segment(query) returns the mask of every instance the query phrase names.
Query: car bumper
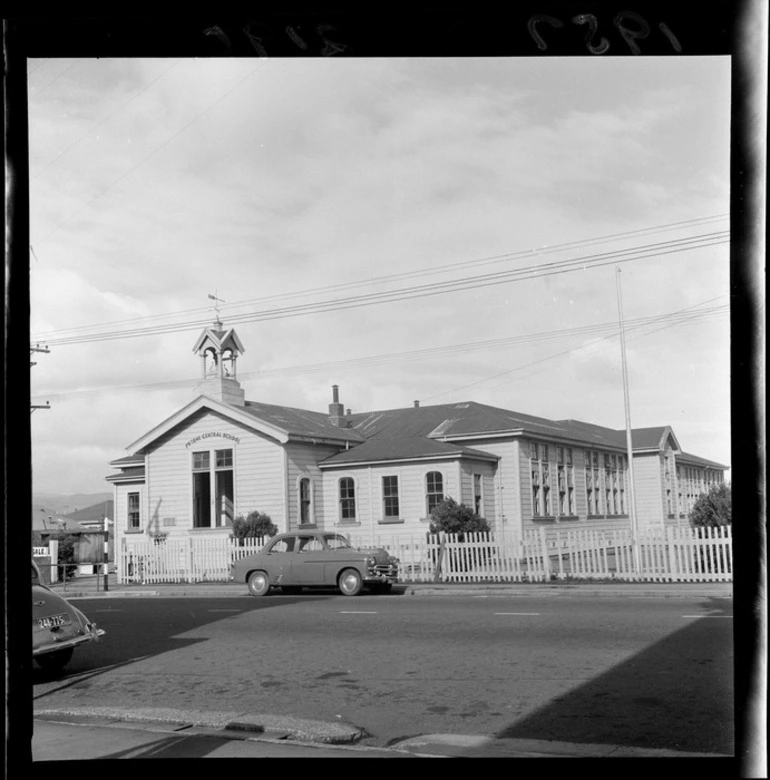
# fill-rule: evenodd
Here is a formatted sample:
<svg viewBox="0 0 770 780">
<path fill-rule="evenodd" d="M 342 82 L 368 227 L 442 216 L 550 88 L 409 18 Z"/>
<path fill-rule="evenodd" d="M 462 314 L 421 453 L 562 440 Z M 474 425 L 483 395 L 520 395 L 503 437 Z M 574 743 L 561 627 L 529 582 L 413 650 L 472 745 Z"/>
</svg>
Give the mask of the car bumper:
<svg viewBox="0 0 770 780">
<path fill-rule="evenodd" d="M 396 574 L 387 574 L 377 573 L 373 574 L 371 573 L 364 577 L 363 581 L 365 585 L 378 584 L 395 584 L 398 582 L 398 578 Z"/>
<path fill-rule="evenodd" d="M 87 633 L 82 634 L 57 641 L 49 642 L 33 647 L 33 657 L 66 649 L 71 648 L 86 642 L 97 641 L 105 634 L 104 630 L 97 627 L 92 623 Z"/>
</svg>

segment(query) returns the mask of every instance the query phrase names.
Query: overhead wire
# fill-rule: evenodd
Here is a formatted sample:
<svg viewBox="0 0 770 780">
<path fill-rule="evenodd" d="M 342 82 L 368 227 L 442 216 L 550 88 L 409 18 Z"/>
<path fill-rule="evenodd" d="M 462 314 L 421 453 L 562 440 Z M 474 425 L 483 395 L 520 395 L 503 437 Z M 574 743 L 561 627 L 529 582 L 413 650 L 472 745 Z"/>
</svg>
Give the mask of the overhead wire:
<svg viewBox="0 0 770 780">
<path fill-rule="evenodd" d="M 722 220 L 729 216 L 722 214 L 671 223 L 634 230 L 605 235 L 598 237 L 567 242 L 449 264 L 325 286 L 226 303 L 220 307 L 226 318 L 229 310 L 237 307 L 250 306 L 270 301 L 372 285 L 439 273 L 446 273 L 462 267 L 477 266 L 537 255 L 550 254 L 574 247 L 595 245 L 643 234 L 665 232 Z M 103 323 L 80 326 L 63 330 L 43 332 L 36 336 L 37 341 L 46 340 L 46 336 L 60 338 L 67 334 L 74 335 L 105 327 L 146 323 L 192 314 L 203 314 L 208 308 L 196 308 L 167 313 L 122 319 Z"/>
<path fill-rule="evenodd" d="M 433 296 L 450 292 L 466 291 L 492 285 L 525 280 L 580 270 L 584 271 L 600 267 L 724 244 L 729 241 L 729 230 L 655 243 L 611 252 L 588 255 L 550 263 L 432 283 L 423 285 L 371 293 L 293 306 L 276 308 L 228 317 L 228 324 L 262 321 L 342 310 L 375 304 L 389 303 Z M 208 320 L 198 319 L 180 323 L 48 339 L 36 335 L 35 340 L 44 342 L 49 346 L 103 341 L 184 331 L 209 325 Z"/>
<path fill-rule="evenodd" d="M 432 400 L 462 390 L 541 364 L 566 355 L 581 349 L 603 343 L 619 335 L 619 324 L 615 322 L 615 328 L 614 332 L 585 344 L 546 356 L 523 366 L 519 366 L 475 381 L 431 396 L 423 400 Z M 645 333 L 636 333 L 629 337 L 629 341 L 649 335 L 668 328 L 683 324 L 689 324 L 694 320 L 702 319 L 704 314 L 712 314 L 723 315 L 729 313 L 729 305 L 721 306 L 711 310 L 698 311 L 687 314 L 691 309 L 711 301 L 705 301 L 659 319 L 667 319 L 676 317 L 676 321 L 667 323 L 661 327 Z M 649 326 L 657 318 L 653 318 L 649 321 L 640 322 L 631 320 L 625 324 L 626 330 L 637 331 Z M 507 381 L 493 386 L 497 387 L 507 383 Z M 685 314 L 684 318 L 677 316 Z"/>
<path fill-rule="evenodd" d="M 493 349 L 519 344 L 544 342 L 611 330 L 611 334 L 588 344 L 598 343 L 617 335 L 618 323 L 607 322 L 598 324 L 492 340 L 416 350 L 296 366 L 283 367 L 239 374 L 240 380 L 312 373 L 320 371 L 335 371 L 372 366 L 384 363 L 420 360 L 452 353 Z M 627 322 L 627 330 L 638 330 L 660 322 L 668 323 L 665 327 L 687 324 L 694 318 L 705 319 L 727 313 L 730 309 L 726 304 L 688 313 L 693 307 L 668 314 L 634 319 Z M 97 394 L 135 390 L 154 390 L 190 387 L 198 379 L 184 379 L 161 382 L 119 386 L 78 389 L 56 393 L 41 393 L 35 397 L 58 398 L 72 395 Z M 572 352 L 578 348 L 572 348 L 523 366 L 515 368 L 433 396 L 424 400 L 429 400 L 524 369 Z M 695 305 L 702 306 L 719 299 L 715 298 Z"/>
</svg>

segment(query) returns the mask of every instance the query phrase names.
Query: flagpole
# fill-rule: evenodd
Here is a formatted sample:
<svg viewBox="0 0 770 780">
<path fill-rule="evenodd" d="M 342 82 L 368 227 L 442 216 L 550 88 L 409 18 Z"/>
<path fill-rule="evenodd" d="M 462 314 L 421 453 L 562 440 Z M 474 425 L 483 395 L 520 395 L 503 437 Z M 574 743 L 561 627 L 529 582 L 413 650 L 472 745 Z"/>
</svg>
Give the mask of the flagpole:
<svg viewBox="0 0 770 780">
<path fill-rule="evenodd" d="M 624 397 L 627 458 L 628 462 L 630 525 L 631 529 L 633 559 L 635 572 L 641 576 L 641 566 L 640 551 L 638 541 L 638 530 L 636 510 L 632 439 L 628 379 L 621 289 L 620 276 L 621 270 L 616 266 L 616 280 L 622 365 Z"/>
</svg>

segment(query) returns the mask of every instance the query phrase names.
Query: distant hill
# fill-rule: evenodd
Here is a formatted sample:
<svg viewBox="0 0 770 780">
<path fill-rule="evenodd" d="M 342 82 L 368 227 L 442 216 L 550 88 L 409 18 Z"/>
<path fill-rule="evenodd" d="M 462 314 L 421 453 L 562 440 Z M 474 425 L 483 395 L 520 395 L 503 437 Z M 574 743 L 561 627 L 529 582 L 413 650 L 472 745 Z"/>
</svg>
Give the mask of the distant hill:
<svg viewBox="0 0 770 780">
<path fill-rule="evenodd" d="M 45 530 L 49 517 L 72 515 L 81 510 L 108 502 L 112 502 L 113 496 L 111 492 L 91 494 L 59 494 L 37 493 L 33 494 L 32 515 L 32 530 Z"/>
</svg>

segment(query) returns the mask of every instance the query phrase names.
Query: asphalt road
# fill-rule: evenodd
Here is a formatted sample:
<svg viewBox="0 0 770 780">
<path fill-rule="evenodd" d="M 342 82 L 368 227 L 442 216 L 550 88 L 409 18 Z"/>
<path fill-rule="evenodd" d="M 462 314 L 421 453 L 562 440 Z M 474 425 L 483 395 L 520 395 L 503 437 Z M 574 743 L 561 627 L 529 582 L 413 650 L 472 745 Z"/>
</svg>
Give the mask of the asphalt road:
<svg viewBox="0 0 770 780">
<path fill-rule="evenodd" d="M 34 710 L 74 707 L 170 708 L 266 713 L 356 726 L 362 732 L 361 745 L 384 747 L 424 734 L 482 734 L 502 739 L 543 740 L 732 755 L 733 751 L 732 600 L 568 599 L 513 597 L 415 599 L 396 596 L 345 598 L 331 593 L 326 595 L 206 598 L 80 599 L 77 606 L 108 631 L 104 641 L 78 650 L 65 674 L 52 678 L 34 671 Z"/>
</svg>

